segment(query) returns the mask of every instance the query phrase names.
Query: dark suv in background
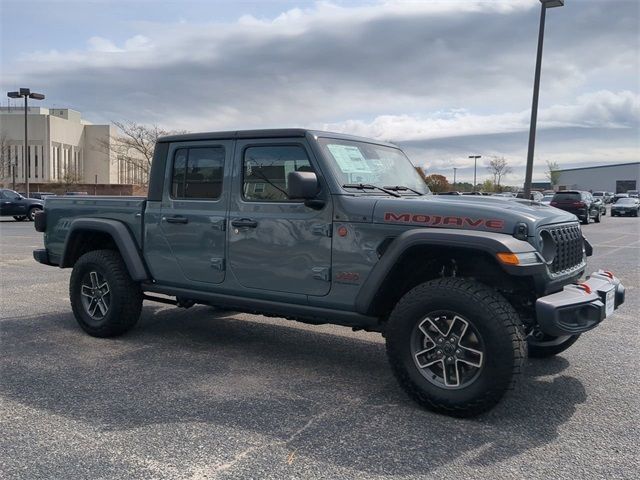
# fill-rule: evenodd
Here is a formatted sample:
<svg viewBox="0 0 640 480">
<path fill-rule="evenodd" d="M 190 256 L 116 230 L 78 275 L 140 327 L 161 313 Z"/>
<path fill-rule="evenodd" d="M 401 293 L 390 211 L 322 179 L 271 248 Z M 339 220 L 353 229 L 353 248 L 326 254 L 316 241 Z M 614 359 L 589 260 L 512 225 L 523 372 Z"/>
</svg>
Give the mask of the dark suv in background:
<svg viewBox="0 0 640 480">
<path fill-rule="evenodd" d="M 578 217 L 583 224 L 588 224 L 591 218 L 597 223 L 599 223 L 602 213 L 602 201 L 594 199 L 590 192 L 582 191 L 567 190 L 561 191 L 555 193 L 550 205 L 574 214 Z"/>
<path fill-rule="evenodd" d="M 35 213 L 43 209 L 43 201 L 38 199 L 31 198 L 27 198 L 12 190 L 8 189 L 0 189 L 0 216 L 12 216 L 17 221 L 22 221 L 26 219 L 33 221 L 35 216 Z"/>
</svg>

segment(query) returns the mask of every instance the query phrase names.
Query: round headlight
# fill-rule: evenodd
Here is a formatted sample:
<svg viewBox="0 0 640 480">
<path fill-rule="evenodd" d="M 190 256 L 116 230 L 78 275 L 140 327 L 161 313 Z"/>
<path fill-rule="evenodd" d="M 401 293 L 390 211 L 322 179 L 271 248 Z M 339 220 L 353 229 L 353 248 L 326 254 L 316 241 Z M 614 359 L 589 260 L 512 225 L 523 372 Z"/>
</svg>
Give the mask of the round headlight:
<svg viewBox="0 0 640 480">
<path fill-rule="evenodd" d="M 551 235 L 547 230 L 543 230 L 540 235 L 540 252 L 547 263 L 552 263 L 555 257 L 556 253 L 556 245 Z"/>
</svg>

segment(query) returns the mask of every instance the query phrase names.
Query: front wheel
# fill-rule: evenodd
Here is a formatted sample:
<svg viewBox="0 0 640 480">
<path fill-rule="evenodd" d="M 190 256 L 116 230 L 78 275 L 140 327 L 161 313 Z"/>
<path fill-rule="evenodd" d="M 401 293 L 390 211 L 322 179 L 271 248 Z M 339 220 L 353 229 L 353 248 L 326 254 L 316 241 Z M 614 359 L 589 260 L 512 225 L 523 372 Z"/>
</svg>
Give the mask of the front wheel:
<svg viewBox="0 0 640 480">
<path fill-rule="evenodd" d="M 601 215 L 599 211 L 597 212 L 599 213 L 597 213 L 595 218 L 594 219 L 595 223 L 600 223 L 601 219 Z"/>
<path fill-rule="evenodd" d="M 90 335 L 97 337 L 110 337 L 120 335 L 132 328 L 138 321 L 141 311 L 143 296 L 139 285 L 132 280 L 119 253 L 112 250 L 96 250 L 83 254 L 74 265 L 70 280 L 70 298 L 73 311 L 76 319 L 81 328 Z"/>
<path fill-rule="evenodd" d="M 513 384 L 516 376 L 522 371 L 527 347 L 521 322 L 513 307 L 496 291 L 475 281 L 461 278 L 444 278 L 423 283 L 410 291 L 398 302 L 390 316 L 386 330 L 387 352 L 394 373 L 400 384 L 414 400 L 428 409 L 453 416 L 466 417 L 479 414 L 492 408 Z"/>
<path fill-rule="evenodd" d="M 34 221 L 36 213 L 42 209 L 36 207 L 32 207 L 28 212 L 27 217 L 29 221 Z"/>
<path fill-rule="evenodd" d="M 568 349 L 577 341 L 580 336 L 580 334 L 555 337 L 556 336 L 550 336 L 538 331 L 533 331 L 527 338 L 529 356 L 533 358 L 547 358 L 558 354 Z"/>
</svg>

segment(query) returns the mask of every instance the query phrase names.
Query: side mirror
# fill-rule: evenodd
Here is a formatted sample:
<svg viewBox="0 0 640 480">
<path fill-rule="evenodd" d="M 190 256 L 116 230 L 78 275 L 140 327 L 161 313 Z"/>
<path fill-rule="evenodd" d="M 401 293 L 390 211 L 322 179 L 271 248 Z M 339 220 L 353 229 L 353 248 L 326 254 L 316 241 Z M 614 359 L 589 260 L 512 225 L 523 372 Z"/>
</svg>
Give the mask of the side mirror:
<svg viewBox="0 0 640 480">
<path fill-rule="evenodd" d="M 288 184 L 288 194 L 290 199 L 295 199 L 310 200 L 315 198 L 319 190 L 319 183 L 316 174 L 313 172 L 294 171 L 289 173 L 287 178 Z"/>
</svg>

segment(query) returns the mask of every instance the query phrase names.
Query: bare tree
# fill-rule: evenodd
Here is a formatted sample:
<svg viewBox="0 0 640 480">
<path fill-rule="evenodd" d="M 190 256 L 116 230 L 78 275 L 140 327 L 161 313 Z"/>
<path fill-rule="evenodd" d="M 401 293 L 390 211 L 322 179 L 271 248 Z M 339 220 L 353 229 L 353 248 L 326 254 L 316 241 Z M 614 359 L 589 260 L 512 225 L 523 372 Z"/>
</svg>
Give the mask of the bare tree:
<svg viewBox="0 0 640 480">
<path fill-rule="evenodd" d="M 69 191 L 72 187 L 77 185 L 83 182 L 82 176 L 76 172 L 71 170 L 63 172 L 60 178 L 56 183 L 64 185 L 65 191 Z"/>
<path fill-rule="evenodd" d="M 6 132 L 0 130 L 0 179 L 4 180 L 10 178 L 11 174 L 11 165 L 10 150 L 10 146 Z"/>
<path fill-rule="evenodd" d="M 554 162 L 550 161 L 546 161 L 547 167 L 546 176 L 550 183 L 552 187 L 557 186 L 561 174 L 558 163 L 554 161 Z"/>
<path fill-rule="evenodd" d="M 126 183 L 132 183 L 147 184 L 152 163 L 155 146 L 159 137 L 172 134 L 185 133 L 181 131 L 167 131 L 155 125 L 150 126 L 131 121 L 113 122 L 118 131 L 111 138 L 99 142 L 99 147 L 110 154 L 112 161 L 117 163 L 128 173 Z"/>
<path fill-rule="evenodd" d="M 504 157 L 493 156 L 489 161 L 487 168 L 493 177 L 493 183 L 499 190 L 502 178 L 512 172 L 512 170 L 507 161 Z"/>
</svg>

